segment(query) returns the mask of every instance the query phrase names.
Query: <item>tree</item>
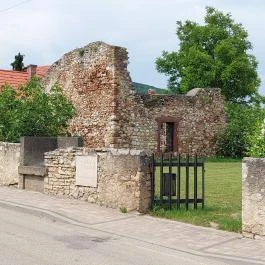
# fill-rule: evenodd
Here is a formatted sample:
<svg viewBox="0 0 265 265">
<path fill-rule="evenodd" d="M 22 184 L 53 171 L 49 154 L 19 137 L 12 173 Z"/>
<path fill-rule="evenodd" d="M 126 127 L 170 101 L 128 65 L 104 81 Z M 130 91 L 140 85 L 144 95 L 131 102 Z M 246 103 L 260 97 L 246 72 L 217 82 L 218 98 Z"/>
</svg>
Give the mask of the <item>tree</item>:
<svg viewBox="0 0 265 265">
<path fill-rule="evenodd" d="M 248 34 L 241 24 L 237 23 L 232 19 L 230 14 L 225 14 L 211 7 L 206 8 L 205 24 L 201 25 L 188 20 L 183 23 L 179 21 L 177 23 L 177 33 L 180 43 L 178 52 L 169 52 L 163 51 L 162 56 L 156 59 L 156 67 L 159 72 L 164 73 L 169 76 L 168 87 L 177 93 L 186 93 L 187 91 L 196 87 L 219 87 L 227 100 L 239 102 L 245 100 L 246 97 L 252 97 L 258 94 L 258 89 L 260 82 L 257 72 L 257 62 L 254 56 L 247 53 L 253 47 L 248 40 Z"/>
<path fill-rule="evenodd" d="M 23 63 L 24 55 L 21 55 L 20 52 L 15 56 L 15 59 L 13 63 L 11 63 L 12 69 L 16 71 L 23 71 L 24 65 Z"/>
<path fill-rule="evenodd" d="M 50 136 L 67 135 L 68 121 L 75 116 L 75 110 L 73 106 L 62 93 L 61 89 L 57 85 L 53 86 L 49 94 L 45 92 L 44 88 L 39 79 L 34 77 L 25 85 L 21 87 L 21 90 L 18 97 L 16 90 L 9 86 L 5 86 L 0 93 L 0 141 L 14 142 L 18 142 L 21 136 Z"/>
</svg>

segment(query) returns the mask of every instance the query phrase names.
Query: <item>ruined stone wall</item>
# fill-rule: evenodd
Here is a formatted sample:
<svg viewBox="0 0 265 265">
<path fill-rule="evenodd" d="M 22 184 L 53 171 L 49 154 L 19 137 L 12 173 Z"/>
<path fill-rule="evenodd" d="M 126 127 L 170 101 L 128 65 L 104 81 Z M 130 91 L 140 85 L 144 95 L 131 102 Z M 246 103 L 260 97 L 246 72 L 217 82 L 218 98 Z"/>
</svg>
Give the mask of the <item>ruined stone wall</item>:
<svg viewBox="0 0 265 265">
<path fill-rule="evenodd" d="M 196 153 L 200 155 L 214 155 L 216 152 L 216 141 L 218 133 L 225 127 L 225 115 L 223 103 L 220 94 L 219 90 L 209 89 L 207 90 L 199 90 L 195 96 L 160 96 L 156 95 L 152 96 L 148 96 L 142 100 L 145 111 L 144 110 L 145 115 L 133 119 L 136 121 L 138 120 L 137 133 L 135 133 L 135 129 L 127 130 L 131 137 L 132 146 L 136 146 L 140 142 L 142 148 L 156 149 L 157 145 L 157 134 L 158 126 L 157 119 L 163 117 L 173 117 L 180 122 L 177 129 L 177 139 L 175 139 L 178 143 L 178 152 L 192 154 Z M 137 100 L 135 105 L 139 105 L 139 100 Z"/>
<path fill-rule="evenodd" d="M 110 146 L 110 140 L 112 136 L 112 125 L 111 127 L 112 118 L 115 108 L 116 87 L 115 80 L 115 67 L 114 63 L 115 51 L 115 47 L 101 42 L 96 42 L 82 48 L 75 50 L 66 54 L 58 61 L 51 66 L 44 81 L 47 90 L 49 91 L 53 84 L 58 83 L 62 89 L 67 98 L 71 100 L 77 111 L 77 117 L 70 123 L 70 130 L 73 135 L 83 136 L 85 146 L 90 147 L 99 147 Z"/>
<path fill-rule="evenodd" d="M 260 238 L 265 239 L 265 176 L 265 159 L 251 158 L 244 158 L 242 165 L 242 231 L 244 236 L 254 238 Z"/>
<path fill-rule="evenodd" d="M 143 212 L 150 206 L 150 200 L 151 196 L 150 191 L 151 187 L 149 169 L 149 159 L 145 153 L 141 151 L 125 149 L 119 150 L 97 150 L 97 186 L 93 187 L 76 185 L 76 156 L 85 156 L 90 153 L 95 151 L 84 148 L 59 149 L 45 154 L 45 165 L 47 169 L 47 175 L 44 180 L 44 193 L 69 197 L 83 200 L 114 208 L 125 208 L 129 210 L 137 210 Z"/>
<path fill-rule="evenodd" d="M 81 49 L 77 49 L 65 55 L 50 68 L 47 77 L 44 81 L 48 90 L 56 81 L 61 86 L 65 94 L 73 103 L 77 110 L 77 116 L 70 124 L 71 135 L 79 135 L 83 137 L 85 146 L 93 148 L 102 147 L 146 149 L 155 150 L 157 146 L 157 139 L 158 125 L 156 119 L 163 117 L 170 117 L 180 121 L 177 131 L 178 151 L 184 153 L 197 153 L 201 155 L 215 155 L 217 135 L 225 125 L 225 112 L 219 89 L 205 89 L 191 91 L 189 96 L 180 95 L 176 96 L 157 95 L 141 96 L 135 94 L 127 67 L 128 63 L 128 55 L 126 49 L 99 42 L 95 42 Z"/>
<path fill-rule="evenodd" d="M 19 177 L 18 171 L 18 167 L 20 160 L 20 144 L 14 143 L 12 143 L 0 142 L 0 185 L 13 185 L 17 186 Z"/>
<path fill-rule="evenodd" d="M 144 95 L 146 96 L 135 95 L 127 68 L 127 64 L 120 64 L 117 62 L 116 72 L 118 88 L 117 107 L 115 114 L 115 127 L 116 131 L 115 148 L 135 148 L 155 150 L 157 147 L 157 138 L 158 126 L 157 119 L 164 117 L 171 117 L 180 122 L 177 131 L 178 139 L 174 139 L 178 142 L 178 152 L 203 155 L 212 155 L 216 153 L 216 141 L 218 133 L 224 128 L 226 123 L 224 105 L 219 89 L 195 89 L 191 91 L 186 95 Z M 123 52 L 116 56 L 121 62 L 127 62 L 127 54 Z"/>
</svg>

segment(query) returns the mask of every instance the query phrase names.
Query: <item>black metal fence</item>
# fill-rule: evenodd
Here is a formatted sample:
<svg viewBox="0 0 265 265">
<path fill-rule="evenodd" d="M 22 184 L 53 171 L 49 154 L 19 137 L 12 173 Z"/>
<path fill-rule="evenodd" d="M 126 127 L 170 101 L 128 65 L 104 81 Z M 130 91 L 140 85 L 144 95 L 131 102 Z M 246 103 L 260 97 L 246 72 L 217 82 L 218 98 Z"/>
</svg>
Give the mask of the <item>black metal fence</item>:
<svg viewBox="0 0 265 265">
<path fill-rule="evenodd" d="M 165 154 L 161 153 L 159 154 L 153 154 L 151 166 L 152 175 L 151 180 L 152 204 L 169 207 L 170 209 L 173 207 L 178 209 L 182 208 L 183 204 L 187 211 L 192 203 L 195 210 L 199 204 L 201 204 L 202 208 L 204 208 L 205 178 L 204 159 L 198 159 L 196 154 L 193 158 L 188 155 L 183 157 L 179 154 L 171 154 L 173 153 Z"/>
</svg>

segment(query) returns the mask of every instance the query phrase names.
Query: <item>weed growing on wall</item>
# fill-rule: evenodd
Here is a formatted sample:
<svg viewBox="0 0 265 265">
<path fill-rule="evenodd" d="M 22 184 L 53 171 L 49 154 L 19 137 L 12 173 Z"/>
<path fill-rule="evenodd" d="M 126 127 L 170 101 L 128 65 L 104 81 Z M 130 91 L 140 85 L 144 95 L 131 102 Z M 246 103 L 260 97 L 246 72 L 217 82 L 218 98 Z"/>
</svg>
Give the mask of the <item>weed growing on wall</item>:
<svg viewBox="0 0 265 265">
<path fill-rule="evenodd" d="M 80 50 L 79 48 L 79 56 L 82 57 L 84 56 L 85 50 L 81 48 Z"/>
<path fill-rule="evenodd" d="M 32 78 L 26 85 L 22 86 L 18 92 L 9 86 L 4 86 L 0 94 L 0 141 L 13 142 L 18 142 L 21 136 L 51 136 L 66 135 L 67 131 L 68 121 L 75 116 L 75 110 L 72 104 L 66 99 L 58 85 L 54 85 L 51 89 L 49 93 L 46 94 L 43 86 L 38 78 Z"/>
<path fill-rule="evenodd" d="M 121 207 L 120 210 L 121 213 L 128 213 L 128 209 L 125 207 Z"/>
</svg>

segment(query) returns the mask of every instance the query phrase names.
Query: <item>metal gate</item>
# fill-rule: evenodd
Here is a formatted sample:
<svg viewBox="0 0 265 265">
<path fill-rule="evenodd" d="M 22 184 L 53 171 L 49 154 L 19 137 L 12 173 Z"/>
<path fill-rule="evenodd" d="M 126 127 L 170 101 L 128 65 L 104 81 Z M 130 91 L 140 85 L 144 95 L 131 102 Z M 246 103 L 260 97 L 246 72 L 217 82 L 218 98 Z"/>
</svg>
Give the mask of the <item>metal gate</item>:
<svg viewBox="0 0 265 265">
<path fill-rule="evenodd" d="M 179 209 L 185 207 L 187 211 L 192 203 L 194 209 L 197 209 L 198 204 L 201 204 L 201 207 L 204 208 L 205 178 L 204 160 L 197 157 L 197 155 L 190 157 L 189 155 L 183 156 L 179 154 L 167 153 L 161 153 L 157 154 L 153 154 L 151 165 L 151 173 L 152 171 L 151 181 L 152 205 L 160 205 L 160 206 Z"/>
</svg>

